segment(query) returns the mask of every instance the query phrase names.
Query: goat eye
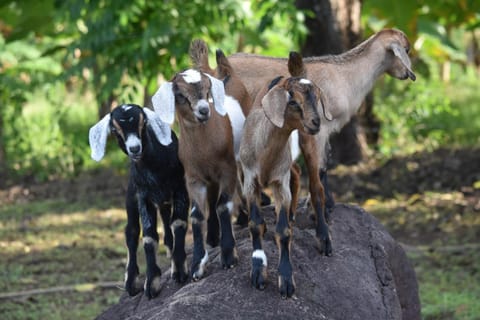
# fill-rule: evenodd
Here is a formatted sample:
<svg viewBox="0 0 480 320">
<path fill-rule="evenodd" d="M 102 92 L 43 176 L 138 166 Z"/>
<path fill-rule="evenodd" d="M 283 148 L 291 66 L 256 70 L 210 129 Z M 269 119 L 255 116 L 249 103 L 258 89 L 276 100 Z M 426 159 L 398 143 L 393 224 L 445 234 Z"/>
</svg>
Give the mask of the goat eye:
<svg viewBox="0 0 480 320">
<path fill-rule="evenodd" d="M 175 95 L 175 99 L 178 104 L 185 104 L 187 101 L 186 97 L 183 95 L 179 93 Z"/>
<path fill-rule="evenodd" d="M 295 109 L 300 109 L 300 105 L 294 100 L 290 100 L 289 102 L 288 100 L 288 106 Z"/>
</svg>

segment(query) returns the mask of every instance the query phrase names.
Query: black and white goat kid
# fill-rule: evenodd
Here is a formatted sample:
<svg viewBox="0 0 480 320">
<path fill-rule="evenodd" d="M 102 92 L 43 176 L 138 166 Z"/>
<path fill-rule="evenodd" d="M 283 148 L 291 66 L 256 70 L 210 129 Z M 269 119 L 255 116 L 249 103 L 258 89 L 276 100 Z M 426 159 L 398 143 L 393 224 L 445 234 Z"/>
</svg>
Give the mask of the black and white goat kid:
<svg viewBox="0 0 480 320">
<path fill-rule="evenodd" d="M 113 132 L 117 139 L 120 147 L 131 160 L 130 173 L 126 199 L 126 208 L 128 221 L 125 230 L 126 243 L 128 251 L 125 281 L 125 289 L 130 295 L 134 295 L 142 290 L 136 254 L 140 235 L 140 221 L 143 232 L 143 244 L 146 257 L 146 278 L 144 284 L 145 295 L 149 298 L 155 297 L 160 292 L 160 280 L 161 272 L 156 259 L 159 237 L 157 230 L 157 210 L 159 209 L 164 228 L 164 243 L 171 254 L 171 266 L 172 278 L 179 283 L 184 283 L 188 278 L 186 263 L 185 240 L 187 225 L 189 200 L 184 177 L 184 169 L 178 157 L 178 139 L 167 124 L 162 122 L 156 113 L 148 109 L 132 104 L 124 104 L 116 108 L 90 129 L 89 136 L 89 142 L 92 151 L 91 155 L 94 160 L 99 161 L 104 157 L 108 133 Z"/>
</svg>

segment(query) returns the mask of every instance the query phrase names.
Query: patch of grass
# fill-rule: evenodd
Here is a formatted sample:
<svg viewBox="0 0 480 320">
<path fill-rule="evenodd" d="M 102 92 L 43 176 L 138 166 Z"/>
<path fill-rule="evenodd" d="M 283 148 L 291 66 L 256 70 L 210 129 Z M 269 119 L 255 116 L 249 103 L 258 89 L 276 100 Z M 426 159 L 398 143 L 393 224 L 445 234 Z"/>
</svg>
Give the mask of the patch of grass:
<svg viewBox="0 0 480 320">
<path fill-rule="evenodd" d="M 408 245 L 407 250 L 410 258 L 414 265 L 419 283 L 420 297 L 422 305 L 422 318 L 427 319 L 465 319 L 472 320 L 479 319 L 480 311 L 480 244 L 477 239 L 480 232 L 480 218 L 477 210 L 461 192 L 428 192 L 424 194 L 398 195 L 394 198 L 384 199 L 370 199 L 363 203 L 364 208 L 382 221 L 396 239 Z"/>
<path fill-rule="evenodd" d="M 2 258 L 0 262 L 0 285 L 3 293 L 81 284 L 105 282 L 117 282 L 122 284 L 126 259 L 126 251 L 123 231 L 126 219 L 124 208 L 109 207 L 105 204 L 101 204 L 106 208 L 91 208 L 92 203 L 84 202 L 69 202 L 61 200 L 50 200 L 33 202 L 15 206 L 5 206 L 0 209 L 0 247 L 2 251 Z M 0 312 L 2 319 L 92 319 L 112 304 L 117 302 L 122 292 L 116 288 L 107 289 L 86 287 L 82 290 L 34 295 L 11 300 L 0 300 Z M 140 271 L 144 271 L 145 264 L 143 256 L 143 250 L 140 245 L 138 254 Z M 164 257 L 165 249 L 161 245 L 159 254 L 164 266 L 168 263 Z"/>
</svg>

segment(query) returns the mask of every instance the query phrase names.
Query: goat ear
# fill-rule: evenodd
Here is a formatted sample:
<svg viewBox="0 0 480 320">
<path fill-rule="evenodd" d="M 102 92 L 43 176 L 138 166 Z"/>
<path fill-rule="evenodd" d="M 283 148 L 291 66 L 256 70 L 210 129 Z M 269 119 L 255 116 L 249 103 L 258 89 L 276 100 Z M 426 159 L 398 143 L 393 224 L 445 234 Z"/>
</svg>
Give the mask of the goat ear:
<svg viewBox="0 0 480 320">
<path fill-rule="evenodd" d="M 143 110 L 147 118 L 147 123 L 154 132 L 158 140 L 162 145 L 167 146 L 172 142 L 171 135 L 171 129 L 169 125 L 161 120 L 160 116 L 156 113 L 148 108 L 144 108 Z"/>
<path fill-rule="evenodd" d="M 414 73 L 411 69 L 411 62 L 409 57 L 404 47 L 400 45 L 400 44 L 396 42 L 392 42 L 388 47 L 394 54 L 402 63 L 408 71 L 408 75 L 411 80 L 415 81 L 416 77 Z"/>
<path fill-rule="evenodd" d="M 170 82 L 165 82 L 157 91 L 152 97 L 152 104 L 156 113 L 157 113 L 162 121 L 168 124 L 172 124 L 174 122 L 175 112 L 175 97 L 173 93 L 173 84 Z"/>
<path fill-rule="evenodd" d="M 210 75 L 205 73 L 209 78 L 211 82 L 211 91 L 213 98 L 214 102 L 214 106 L 216 110 L 220 115 L 224 116 L 228 113 L 224 106 L 225 95 L 225 91 L 223 82 Z"/>
<path fill-rule="evenodd" d="M 262 99 L 261 103 L 265 113 L 268 119 L 277 127 L 282 128 L 284 124 L 284 115 L 285 111 L 288 101 L 288 93 L 284 89 L 277 86 L 271 89 Z"/>
<path fill-rule="evenodd" d="M 99 122 L 90 128 L 89 133 L 89 143 L 91 150 L 91 158 L 98 162 L 104 157 L 106 148 L 107 138 L 110 132 L 110 119 L 112 115 L 108 114 L 102 118 Z"/>
</svg>

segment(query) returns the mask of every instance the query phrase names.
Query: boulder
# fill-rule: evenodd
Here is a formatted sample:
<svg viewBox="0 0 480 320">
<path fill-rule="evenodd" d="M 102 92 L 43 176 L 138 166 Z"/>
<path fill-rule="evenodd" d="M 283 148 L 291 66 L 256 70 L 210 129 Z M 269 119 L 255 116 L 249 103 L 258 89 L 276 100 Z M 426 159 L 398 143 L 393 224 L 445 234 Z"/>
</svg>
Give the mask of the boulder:
<svg viewBox="0 0 480 320">
<path fill-rule="evenodd" d="M 96 319 L 173 319 L 177 320 L 206 319 L 345 319 L 353 320 L 420 319 L 420 305 L 416 275 L 402 247 L 392 238 L 379 221 L 359 207 L 342 204 L 337 204 L 332 214 L 330 227 L 333 243 L 333 255 L 329 258 L 318 253 L 313 223 L 305 207 L 299 210 L 294 228 L 294 238 L 292 246 L 292 259 L 296 289 L 295 298 L 281 299 L 277 286 L 277 266 L 279 255 L 274 239 L 274 212 L 271 206 L 263 208 L 267 224 L 264 248 L 268 258 L 268 284 L 263 292 L 250 287 L 249 275 L 252 248 L 247 227 L 235 229 L 240 262 L 235 268 L 227 270 L 221 268 L 219 249 L 215 248 L 209 250 L 210 258 L 206 275 L 202 280 L 181 286 L 170 279 L 170 270 L 164 270 L 162 277 L 162 291 L 158 297 L 149 300 L 142 294 L 133 297 L 123 294 L 118 304 L 112 306 Z"/>
</svg>

